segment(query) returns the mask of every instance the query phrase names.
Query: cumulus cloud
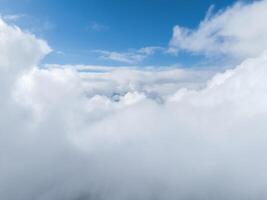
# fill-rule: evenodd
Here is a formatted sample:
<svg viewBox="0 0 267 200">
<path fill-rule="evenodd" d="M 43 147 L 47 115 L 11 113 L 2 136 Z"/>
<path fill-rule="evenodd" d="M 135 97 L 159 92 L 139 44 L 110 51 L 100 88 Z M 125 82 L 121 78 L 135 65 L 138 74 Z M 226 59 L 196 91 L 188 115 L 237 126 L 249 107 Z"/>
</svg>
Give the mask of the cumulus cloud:
<svg viewBox="0 0 267 200">
<path fill-rule="evenodd" d="M 6 70 L 12 70 L 17 71 L 17 68 L 25 69 L 33 66 L 45 55 L 51 51 L 50 47 L 49 47 L 45 41 L 36 39 L 34 35 L 27 33 L 21 31 L 18 27 L 14 26 L 9 26 L 0 18 L 0 47 L 1 45 L 0 54 L 0 61 L 1 71 Z"/>
<path fill-rule="evenodd" d="M 50 51 L 50 47 L 42 40 L 15 27 L 9 25 L 1 20 L 0 29 L 0 90 L 0 199 L 19 200 L 37 199 L 42 200 L 83 200 L 96 199 L 103 200 L 184 199 L 251 199 L 264 200 L 267 196 L 266 188 L 267 180 L 266 170 L 267 164 L 266 157 L 267 83 L 266 79 L 267 69 L 267 53 L 262 53 L 252 58 L 245 59 L 237 67 L 217 74 L 205 82 L 214 72 L 173 68 L 159 69 L 116 68 L 88 66 L 61 66 L 57 65 L 38 68 L 38 61 Z M 150 91 L 156 92 L 164 101 L 150 95 Z M 171 90 L 166 89 L 165 84 L 170 86 Z M 110 95 L 120 93 L 117 97 Z"/>
<path fill-rule="evenodd" d="M 267 44 L 267 25 L 262 20 L 266 19 L 267 15 L 266 13 L 267 5 L 267 0 L 255 1 L 252 3 L 246 3 L 238 2 L 233 6 L 212 15 L 212 6 L 209 10 L 205 19 L 200 24 L 196 30 L 193 30 L 176 25 L 173 29 L 173 35 L 170 44 L 170 52 L 186 51 L 199 54 L 203 54 L 209 56 L 219 55 L 228 56 L 240 59 L 243 59 L 249 56 L 256 56 L 266 50 Z"/>
</svg>

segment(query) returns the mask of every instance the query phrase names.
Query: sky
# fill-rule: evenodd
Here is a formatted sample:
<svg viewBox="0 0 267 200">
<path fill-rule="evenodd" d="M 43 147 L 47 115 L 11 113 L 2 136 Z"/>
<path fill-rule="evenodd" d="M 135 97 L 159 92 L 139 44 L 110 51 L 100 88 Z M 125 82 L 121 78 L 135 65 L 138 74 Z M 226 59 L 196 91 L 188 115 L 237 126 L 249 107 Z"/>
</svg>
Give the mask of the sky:
<svg viewBox="0 0 267 200">
<path fill-rule="evenodd" d="M 267 0 L 255 1 L 166 1 L 130 1 L 73 1 L 62 1 L 0 0 L 1 13 L 0 20 L 0 199 L 7 200 L 235 200 L 266 200 L 267 169 L 267 122 L 267 22 Z"/>
<path fill-rule="evenodd" d="M 205 16 L 208 10 L 212 5 L 214 12 L 231 5 L 236 1 L 232 0 L 167 0 L 141 1 L 143 0 L 130 1 L 116 0 L 112 1 L 98 0 L 72 0 L 60 1 L 48 0 L 44 1 L 40 0 L 1 0 L 0 13 L 4 16 L 10 17 L 9 20 L 26 30 L 28 30 L 45 39 L 54 50 L 44 61 L 45 63 L 74 64 L 115 65 L 136 65 L 141 66 L 152 65 L 156 66 L 173 65 L 177 65 L 192 66 L 204 58 L 200 55 L 194 55 L 182 52 L 177 55 L 172 55 L 163 50 L 157 50 L 151 55 L 144 55 L 145 58 L 121 59 L 109 59 L 104 55 L 100 53 L 102 51 L 124 53 L 134 52 L 146 47 L 154 47 L 167 48 L 171 37 L 173 27 L 178 24 L 181 26 L 196 29 L 201 21 Z"/>
</svg>

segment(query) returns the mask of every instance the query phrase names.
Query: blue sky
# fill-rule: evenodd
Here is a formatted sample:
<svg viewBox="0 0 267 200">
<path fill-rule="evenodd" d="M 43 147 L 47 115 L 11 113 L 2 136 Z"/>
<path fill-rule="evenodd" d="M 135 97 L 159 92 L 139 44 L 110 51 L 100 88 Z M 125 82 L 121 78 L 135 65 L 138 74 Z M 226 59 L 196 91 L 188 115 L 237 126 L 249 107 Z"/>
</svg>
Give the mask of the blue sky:
<svg viewBox="0 0 267 200">
<path fill-rule="evenodd" d="M 104 52 L 116 52 L 130 54 L 134 54 L 144 47 L 154 47 L 167 48 L 172 35 L 172 28 L 177 25 L 194 29 L 205 16 L 208 9 L 211 5 L 215 5 L 215 11 L 231 5 L 236 1 L 230 0 L 138 0 L 133 1 L 127 0 L 67 0 L 63 1 L 55 0 L 0 0 L 0 11 L 2 15 L 9 16 L 7 19 L 23 28 L 28 30 L 45 39 L 54 50 L 43 62 L 47 63 L 70 64 L 116 65 L 136 65 L 140 66 L 151 65 L 174 65 L 178 63 L 184 65 L 193 65 L 202 58 L 185 53 L 180 53 L 176 56 L 165 53 L 161 49 L 157 49 L 153 55 L 142 58 L 143 54 L 134 61 L 117 61 L 106 58 Z"/>
</svg>

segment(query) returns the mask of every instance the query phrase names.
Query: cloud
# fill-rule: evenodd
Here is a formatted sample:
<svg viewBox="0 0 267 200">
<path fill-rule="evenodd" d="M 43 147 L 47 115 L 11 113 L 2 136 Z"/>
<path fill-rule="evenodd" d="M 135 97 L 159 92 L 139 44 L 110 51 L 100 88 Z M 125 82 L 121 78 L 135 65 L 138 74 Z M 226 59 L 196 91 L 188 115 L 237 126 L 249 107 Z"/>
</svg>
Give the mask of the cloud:
<svg viewBox="0 0 267 200">
<path fill-rule="evenodd" d="M 152 55 L 158 51 L 162 51 L 165 49 L 161 47 L 156 47 L 150 46 L 152 47 L 146 47 L 136 50 L 130 50 L 127 52 L 120 52 L 101 50 L 97 50 L 93 52 L 100 54 L 99 58 L 107 60 L 110 60 L 125 63 L 132 64 L 136 64 L 141 62 L 147 57 Z"/>
<path fill-rule="evenodd" d="M 27 15 L 24 14 L 11 14 L 7 15 L 3 15 L 2 18 L 7 21 L 15 22 L 21 19 Z"/>
<path fill-rule="evenodd" d="M 0 21 L 0 34 L 1 38 L 0 43 L 1 48 L 0 49 L 0 66 L 1 66 L 0 70 L 3 74 L 3 71 L 10 72 L 14 71 L 15 73 L 19 69 L 23 70 L 30 67 L 35 66 L 38 61 L 51 51 L 51 49 L 45 41 L 38 39 L 33 35 L 29 33 L 22 32 L 18 27 L 14 26 L 10 26 L 5 23 L 1 18 Z"/>
<path fill-rule="evenodd" d="M 174 52 L 185 51 L 199 54 L 203 54 L 207 56 L 226 56 L 241 60 L 247 57 L 256 56 L 266 50 L 267 44 L 267 26 L 264 22 L 258 21 L 266 18 L 267 0 L 255 1 L 252 3 L 246 3 L 238 2 L 233 6 L 212 15 L 212 6 L 207 14 L 206 18 L 202 21 L 197 29 L 193 30 L 176 25 L 173 29 L 173 35 L 170 44 L 169 52 Z"/>
<path fill-rule="evenodd" d="M 200 89 L 206 86 L 206 81 L 212 77 L 217 71 L 210 69 L 195 69 L 187 70 L 175 67 L 157 67 L 156 69 L 152 67 L 143 67 L 143 68 L 131 66 L 129 67 L 125 66 L 117 67 L 76 65 L 50 65 L 52 64 L 43 66 L 47 69 L 72 69 L 77 71 L 81 79 L 83 80 L 84 90 L 88 96 L 93 97 L 96 93 L 108 97 L 112 99 L 121 98 L 128 93 L 132 93 L 137 92 L 149 98 L 156 99 L 159 101 L 165 101 L 165 99 L 179 89 L 183 88 L 194 89 Z"/>
<path fill-rule="evenodd" d="M 23 29 L 28 31 L 29 32 L 37 34 L 41 34 L 45 32 L 50 31 L 56 28 L 56 24 L 48 19 L 44 20 L 41 20 L 35 17 L 28 14 L 7 14 L 2 16 L 2 19 L 6 21 L 7 22 L 14 24 L 18 26 L 23 27 Z"/>
<path fill-rule="evenodd" d="M 217 74 L 203 85 L 202 84 L 209 76 L 207 71 L 179 69 L 175 68 L 164 69 L 110 68 L 106 66 L 99 67 L 91 66 L 47 66 L 41 69 L 37 64 L 51 49 L 45 41 L 8 24 L 1 20 L 0 27 L 0 92 L 0 199 L 23 200 L 35 199 L 46 200 L 81 200 L 98 199 L 102 200 L 185 199 L 250 199 L 265 200 L 267 195 L 266 189 L 267 179 L 266 170 L 267 164 L 266 157 L 267 83 L 266 78 L 267 53 L 262 53 L 252 58 L 245 59 L 235 68 Z M 165 101 L 158 101 L 157 97 L 149 96 L 150 87 Z M 165 84 L 171 84 L 173 89 L 165 94 L 166 89 L 160 88 Z M 190 87 L 194 80 L 199 81 L 202 87 Z M 115 97 L 108 95 L 119 91 L 124 91 Z"/>
<path fill-rule="evenodd" d="M 109 29 L 109 28 L 108 26 L 92 21 L 94 22 L 92 22 L 85 28 L 88 30 L 99 32 L 105 31 Z"/>
</svg>

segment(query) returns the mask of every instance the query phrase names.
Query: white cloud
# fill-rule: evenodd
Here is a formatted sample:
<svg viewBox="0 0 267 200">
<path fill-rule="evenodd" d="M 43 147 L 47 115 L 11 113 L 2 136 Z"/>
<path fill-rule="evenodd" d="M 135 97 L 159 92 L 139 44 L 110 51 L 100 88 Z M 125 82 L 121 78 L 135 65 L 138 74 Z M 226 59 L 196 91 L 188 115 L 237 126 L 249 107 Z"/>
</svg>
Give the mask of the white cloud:
<svg viewBox="0 0 267 200">
<path fill-rule="evenodd" d="M 210 14 L 212 9 L 208 11 L 207 16 L 200 24 L 196 30 L 192 30 L 178 26 L 175 26 L 173 30 L 173 35 L 170 44 L 170 52 L 176 52 L 184 50 L 194 53 L 203 54 L 208 56 L 221 55 L 242 59 L 251 56 L 256 56 L 266 50 L 267 46 L 267 25 L 262 20 L 267 19 L 267 0 L 262 1 L 255 1 L 249 4 L 243 3 L 237 3 L 233 6 L 221 11 L 214 15 Z"/>
<path fill-rule="evenodd" d="M 38 61 L 44 57 L 48 53 L 52 50 L 50 48 L 44 40 L 36 39 L 36 37 L 29 33 L 22 32 L 18 27 L 14 26 L 8 25 L 0 18 L 0 77 L 2 78 L 9 79 L 17 76 L 17 74 L 21 73 L 27 69 L 29 69 L 36 65 Z"/>
<path fill-rule="evenodd" d="M 136 89 L 121 97 L 118 102 L 111 99 L 108 95 L 95 90 L 92 96 L 87 96 L 84 90 L 83 81 L 77 73 L 70 68 L 58 69 L 35 69 L 18 80 L 11 95 L 12 107 L 5 106 L 5 111 L 12 119 L 13 126 L 9 122 L 1 128 L 1 140 L 5 147 L 1 154 L 3 165 L 0 171 L 2 179 L 0 181 L 2 198 L 21 199 L 37 198 L 42 199 L 88 199 L 92 198 L 109 199 L 153 199 L 155 196 L 160 199 L 195 198 L 242 199 L 248 196 L 255 196 L 259 193 L 265 195 L 265 186 L 267 182 L 267 176 L 264 175 L 267 164 L 265 160 L 266 140 L 265 134 L 267 114 L 266 106 L 267 98 L 264 92 L 267 88 L 267 82 L 265 81 L 267 58 L 266 54 L 254 59 L 247 60 L 235 69 L 215 76 L 203 90 L 180 89 L 162 104 L 152 98 L 148 98 Z M 118 76 L 122 76 L 122 86 L 127 84 L 124 80 L 123 70 L 117 74 L 104 68 L 108 75 L 103 79 L 109 83 L 102 87 L 114 92 L 116 88 L 109 84 Z M 150 78 L 155 80 L 146 80 L 146 84 L 157 82 L 158 78 L 142 72 L 133 72 L 127 69 L 126 74 L 135 74 L 137 79 L 143 80 Z M 171 78 L 173 71 L 161 73 L 149 72 L 155 76 Z M 99 84 L 96 80 L 88 83 L 88 87 L 93 84 Z M 0 118 L 2 123 L 10 119 Z"/>
<path fill-rule="evenodd" d="M 109 60 L 125 63 L 132 64 L 136 64 L 141 62 L 147 57 L 152 55 L 158 51 L 162 51 L 165 49 L 161 47 L 156 47 L 150 46 L 152 47 L 146 47 L 136 50 L 130 50 L 127 52 L 117 52 L 113 51 L 97 50 L 93 52 L 100 54 L 99 58 Z"/>
<path fill-rule="evenodd" d="M 211 69 L 201 70 L 194 69 L 188 70 L 175 67 L 161 67 L 156 68 L 150 67 L 142 67 L 142 69 L 133 66 L 129 67 L 114 67 L 100 66 L 68 65 L 51 65 L 51 64 L 44 67 L 48 69 L 72 69 L 78 71 L 83 81 L 84 89 L 89 97 L 96 95 L 95 93 L 112 98 L 121 98 L 129 92 L 137 92 L 144 95 L 148 98 L 157 99 L 164 102 L 166 98 L 171 95 L 180 88 L 197 89 L 205 87 L 206 81 L 212 77 L 217 71 Z"/>
<path fill-rule="evenodd" d="M 235 68 L 216 75 L 208 82 L 206 87 L 198 89 L 189 85 L 196 80 L 201 83 L 208 75 L 202 75 L 202 71 L 178 69 L 141 69 L 125 67 L 119 69 L 106 67 L 84 66 L 49 66 L 43 69 L 37 67 L 38 62 L 50 49 L 46 42 L 1 21 L 0 26 L 0 90 L 0 199 L 23 200 L 35 199 L 44 200 L 77 200 L 98 199 L 102 200 L 185 199 L 254 199 L 265 200 L 267 195 L 266 189 L 267 179 L 266 171 L 267 163 L 266 158 L 267 142 L 266 137 L 267 121 L 267 80 L 267 54 L 258 55 L 253 59 L 247 59 Z M 166 100 L 161 102 L 147 94 L 149 86 Z M 161 85 L 172 83 L 174 88 L 165 95 Z M 108 94 L 118 90 L 125 91 L 124 95 L 112 98 Z"/>
<path fill-rule="evenodd" d="M 76 70 L 81 69 L 83 70 L 79 72 L 79 77 L 83 80 L 82 83 L 83 90 L 87 97 L 93 98 L 96 95 L 102 96 L 110 102 L 117 101 L 123 102 L 126 97 L 136 93 L 149 99 L 153 99 L 160 103 L 166 101 L 167 98 L 179 89 L 184 87 L 198 89 L 205 87 L 205 81 L 215 73 L 211 71 L 197 71 L 191 70 L 187 71 L 180 69 L 172 69 L 156 70 L 146 69 L 142 70 L 128 67 L 106 69 L 102 70 L 97 67 L 93 68 L 89 66 L 81 66 L 79 67 L 71 66 L 76 68 Z"/>
</svg>

